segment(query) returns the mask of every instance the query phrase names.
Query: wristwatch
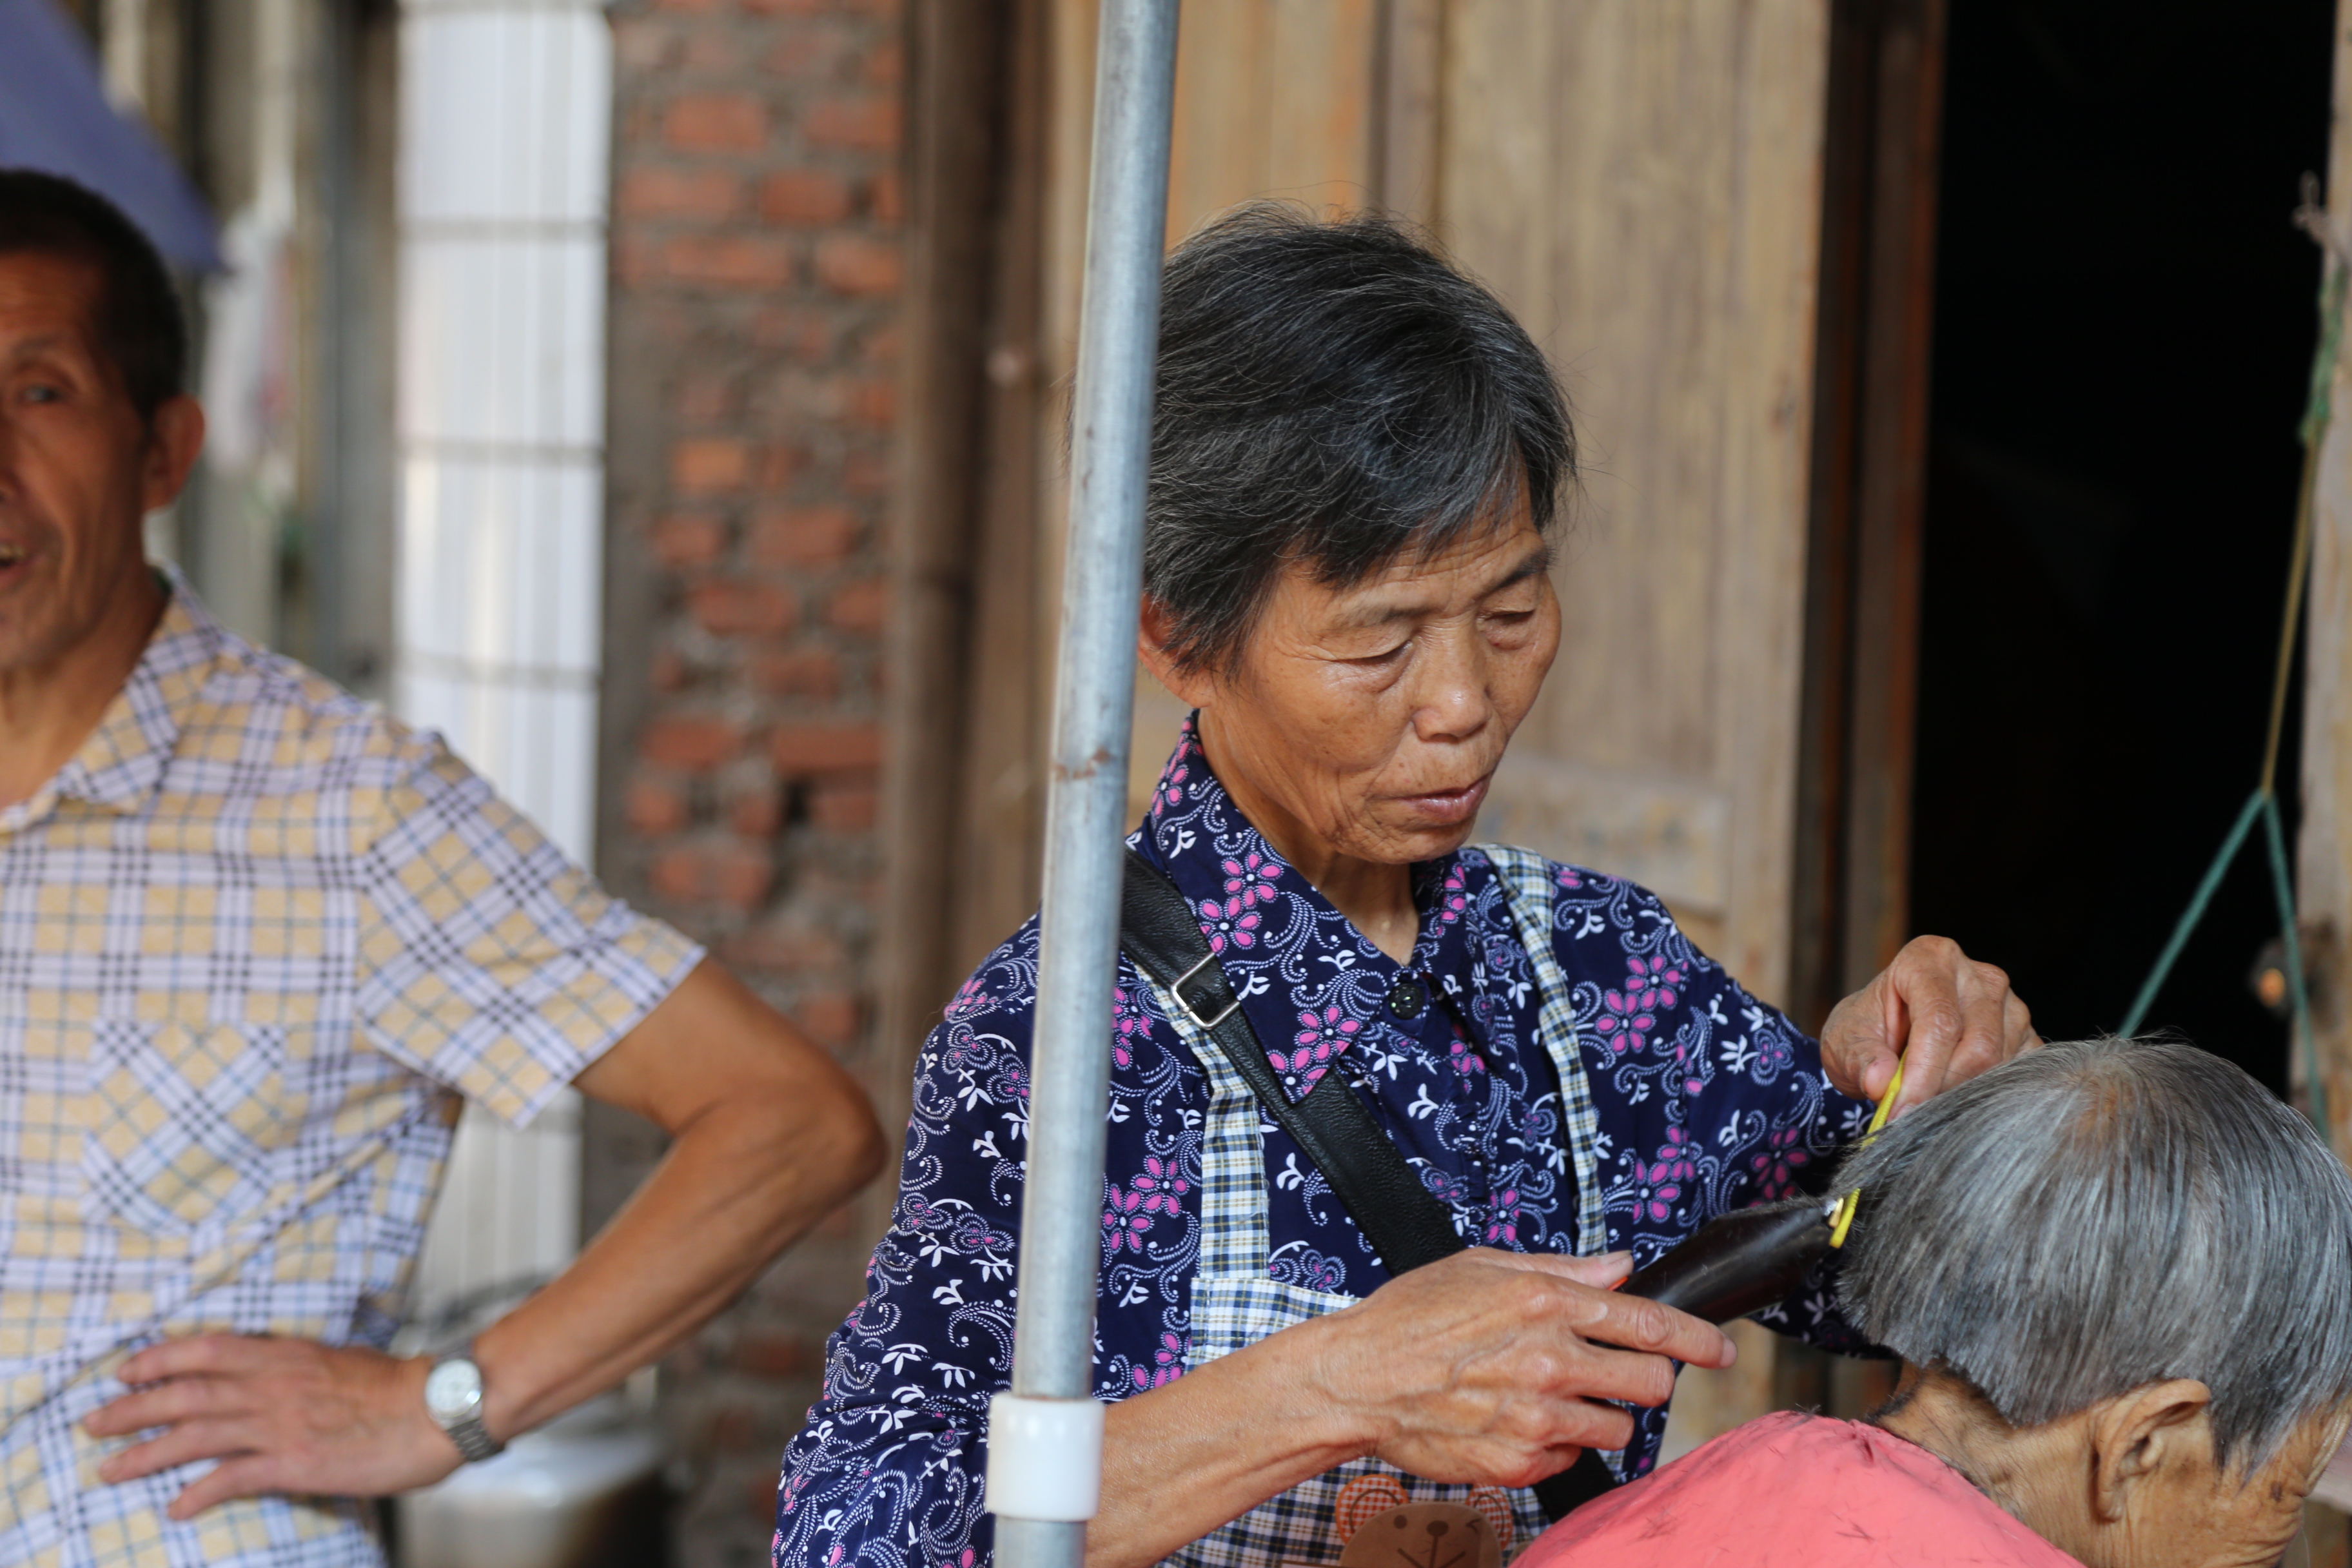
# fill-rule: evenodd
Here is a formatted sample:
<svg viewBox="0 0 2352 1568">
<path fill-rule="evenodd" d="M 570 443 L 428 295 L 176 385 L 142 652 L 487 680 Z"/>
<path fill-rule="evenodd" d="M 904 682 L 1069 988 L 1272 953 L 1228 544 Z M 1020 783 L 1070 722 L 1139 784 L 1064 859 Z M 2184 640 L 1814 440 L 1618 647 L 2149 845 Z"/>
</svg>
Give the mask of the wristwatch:
<svg viewBox="0 0 2352 1568">
<path fill-rule="evenodd" d="M 443 1357 L 430 1369 L 425 1386 L 425 1398 L 428 1415 L 451 1439 L 467 1463 L 478 1462 L 500 1453 L 506 1446 L 490 1436 L 482 1421 L 484 1397 L 481 1371 L 472 1358 L 470 1342 L 463 1352 Z"/>
</svg>

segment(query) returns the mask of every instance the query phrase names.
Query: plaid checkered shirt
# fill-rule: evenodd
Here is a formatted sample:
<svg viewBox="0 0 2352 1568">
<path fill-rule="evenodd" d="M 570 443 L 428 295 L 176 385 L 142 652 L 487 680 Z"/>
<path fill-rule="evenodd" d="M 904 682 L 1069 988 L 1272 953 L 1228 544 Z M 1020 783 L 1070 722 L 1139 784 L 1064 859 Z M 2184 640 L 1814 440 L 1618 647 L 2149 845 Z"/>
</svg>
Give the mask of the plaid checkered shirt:
<svg viewBox="0 0 2352 1568">
<path fill-rule="evenodd" d="M 701 956 L 685 938 L 607 897 L 430 733 L 415 733 L 310 672 L 229 634 L 179 584 L 137 668 L 79 752 L 38 794 L 0 812 L 0 1565 L 53 1568 L 310 1568 L 382 1562 L 367 1508 L 351 1500 L 273 1498 L 231 1502 L 179 1525 L 163 1510 L 208 1461 L 111 1487 L 95 1470 L 123 1442 L 91 1439 L 79 1423 L 125 1389 L 115 1371 L 138 1348 L 204 1331 L 236 1331 L 385 1346 L 398 1321 L 463 1096 L 520 1126 L 663 999 Z"/>
</svg>

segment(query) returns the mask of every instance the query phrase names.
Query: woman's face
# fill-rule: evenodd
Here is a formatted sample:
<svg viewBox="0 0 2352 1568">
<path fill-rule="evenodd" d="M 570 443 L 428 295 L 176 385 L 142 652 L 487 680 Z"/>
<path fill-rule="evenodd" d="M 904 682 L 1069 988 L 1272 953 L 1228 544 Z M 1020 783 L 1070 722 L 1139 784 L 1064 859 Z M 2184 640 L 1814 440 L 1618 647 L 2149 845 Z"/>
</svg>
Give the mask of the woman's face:
<svg viewBox="0 0 2352 1568">
<path fill-rule="evenodd" d="M 1156 647 L 1165 619 L 1147 612 L 1144 658 L 1173 692 L 1202 711 L 1202 735 L 1211 761 L 1254 823 L 1290 858 L 1342 857 L 1391 865 L 1434 858 L 1466 840 L 1511 736 L 1531 705 L 1559 647 L 1560 611 L 1548 575 L 1550 552 L 1521 505 L 1507 522 L 1476 532 L 1433 557 L 1401 559 L 1373 578 L 1346 589 L 1325 586 L 1296 563 L 1283 567 L 1234 673 L 1177 675 Z"/>
</svg>

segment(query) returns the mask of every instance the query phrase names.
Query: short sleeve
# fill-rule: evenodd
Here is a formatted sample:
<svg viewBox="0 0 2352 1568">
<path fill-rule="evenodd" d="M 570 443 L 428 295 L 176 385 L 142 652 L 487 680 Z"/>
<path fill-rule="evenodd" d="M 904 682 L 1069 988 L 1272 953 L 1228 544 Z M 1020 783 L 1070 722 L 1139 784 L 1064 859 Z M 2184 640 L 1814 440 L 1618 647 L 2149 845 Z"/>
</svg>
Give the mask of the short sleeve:
<svg viewBox="0 0 2352 1568">
<path fill-rule="evenodd" d="M 608 895 L 432 734 L 413 738 L 414 764 L 386 793 L 374 835 L 360 857 L 358 1023 L 370 1046 L 480 1104 L 511 1125 L 526 1124 L 563 1087 L 637 1025 L 699 963 L 703 951 L 680 934 Z"/>
</svg>

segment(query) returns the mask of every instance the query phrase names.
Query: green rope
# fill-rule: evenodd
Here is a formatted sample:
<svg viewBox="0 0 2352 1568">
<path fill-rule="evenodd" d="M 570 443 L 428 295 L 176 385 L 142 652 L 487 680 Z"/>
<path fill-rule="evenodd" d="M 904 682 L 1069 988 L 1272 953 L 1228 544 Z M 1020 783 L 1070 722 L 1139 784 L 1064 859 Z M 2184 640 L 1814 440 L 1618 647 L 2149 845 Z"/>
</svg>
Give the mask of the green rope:
<svg viewBox="0 0 2352 1568">
<path fill-rule="evenodd" d="M 2155 998 L 2198 924 L 2269 796 L 2259 789 L 2247 802 L 2218 855 L 2213 860 L 2136 999 L 2118 1032 L 2126 1037 L 2136 1035 Z"/>
<path fill-rule="evenodd" d="M 2325 217 L 2309 200 L 2297 219 L 2327 247 L 2318 306 L 2320 330 L 2305 412 L 2298 429 L 2305 451 L 2266 740 L 2259 781 L 2130 1007 L 2119 1033 L 2135 1036 L 2258 817 L 2263 823 L 2293 1012 L 2292 1026 L 2304 1055 L 2310 1115 L 2324 1137 L 2333 1138 L 2301 954 L 2293 885 L 2276 793 L 2276 770 L 2310 558 L 2315 489 L 2320 451 L 2332 415 L 2332 387 L 2342 335 L 2347 291 L 2347 269 L 2328 239 Z"/>
</svg>

